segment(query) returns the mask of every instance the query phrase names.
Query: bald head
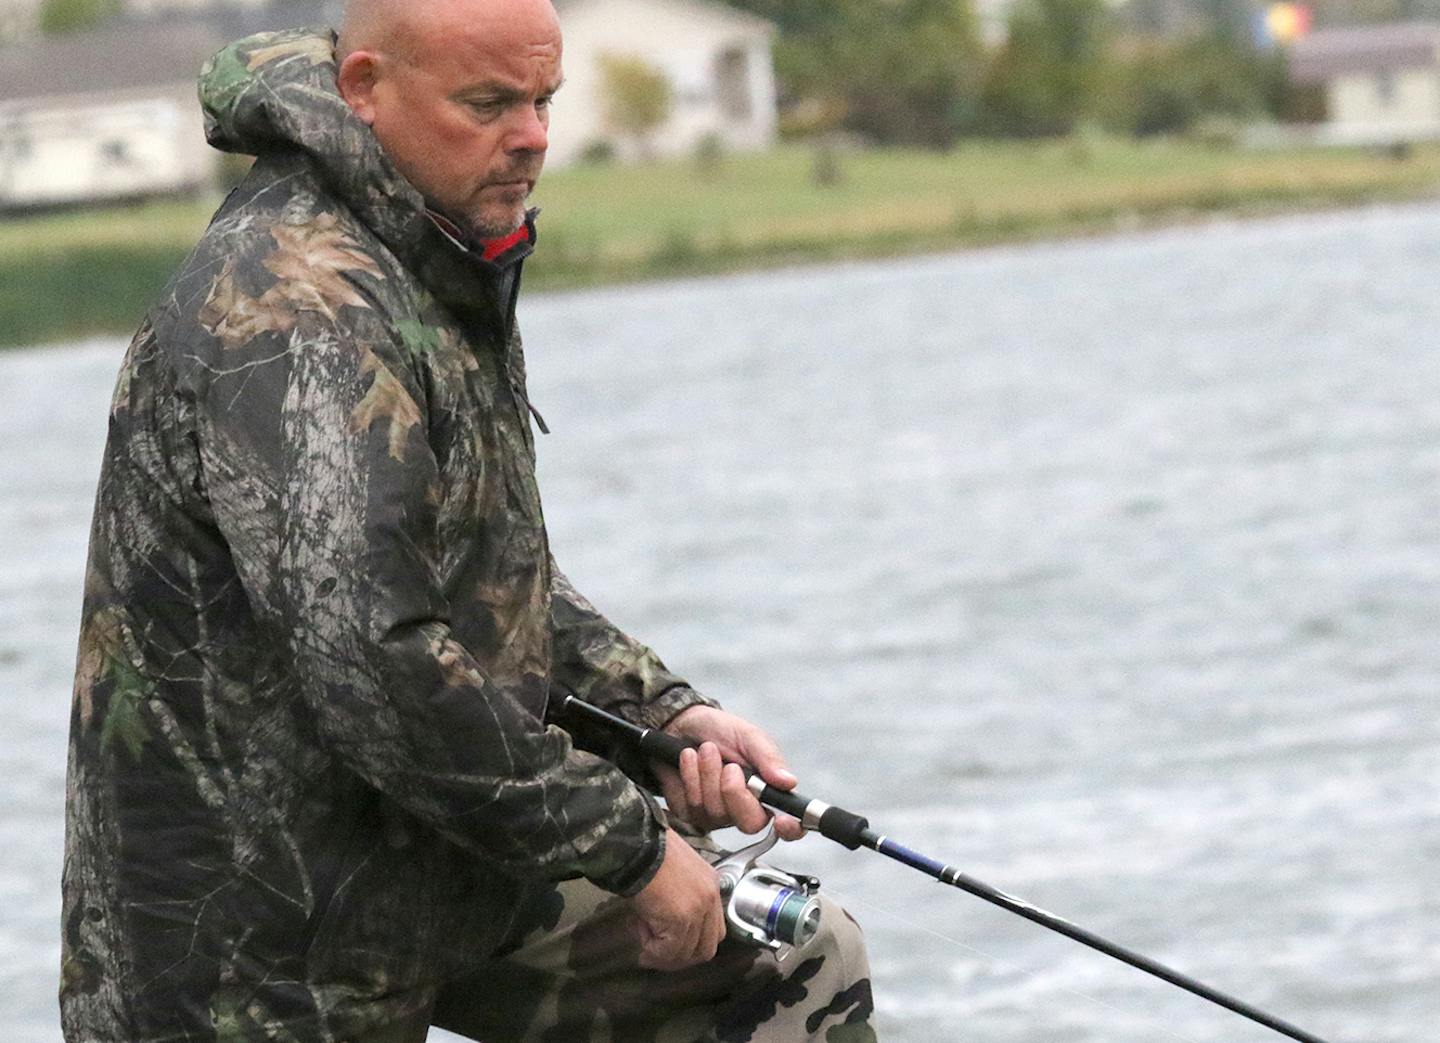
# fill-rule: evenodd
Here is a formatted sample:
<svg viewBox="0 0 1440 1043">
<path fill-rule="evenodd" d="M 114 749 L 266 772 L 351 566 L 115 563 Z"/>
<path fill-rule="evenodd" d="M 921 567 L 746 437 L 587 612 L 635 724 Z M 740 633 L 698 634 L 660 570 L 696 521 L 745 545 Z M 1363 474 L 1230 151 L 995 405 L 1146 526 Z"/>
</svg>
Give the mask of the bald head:
<svg viewBox="0 0 1440 1043">
<path fill-rule="evenodd" d="M 348 0 L 339 34 L 339 53 L 342 58 L 355 51 L 366 50 L 396 53 L 411 61 L 421 61 L 429 49 L 453 38 L 456 33 L 479 24 L 530 19 L 550 23 L 558 37 L 559 25 L 551 0 L 388 0 Z"/>
<path fill-rule="evenodd" d="M 552 0 L 349 0 L 340 36 L 337 84 L 347 103 L 371 129 L 397 168 L 436 208 L 482 238 L 510 233 L 524 220 L 524 202 L 538 176 L 547 146 L 550 101 L 561 82 L 561 35 Z"/>
<path fill-rule="evenodd" d="M 339 34 L 339 49 L 341 57 L 360 50 L 385 51 L 394 49 L 398 43 L 407 42 L 414 34 L 412 26 L 427 15 L 430 4 L 409 2 L 405 0 L 348 0 Z"/>
</svg>

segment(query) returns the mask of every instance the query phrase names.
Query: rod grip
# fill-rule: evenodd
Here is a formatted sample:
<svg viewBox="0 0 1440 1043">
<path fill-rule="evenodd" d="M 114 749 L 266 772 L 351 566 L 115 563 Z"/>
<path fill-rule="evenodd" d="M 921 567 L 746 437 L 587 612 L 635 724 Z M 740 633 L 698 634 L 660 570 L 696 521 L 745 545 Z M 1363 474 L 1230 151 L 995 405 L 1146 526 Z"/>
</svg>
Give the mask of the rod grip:
<svg viewBox="0 0 1440 1043">
<path fill-rule="evenodd" d="M 852 850 L 862 847 L 862 835 L 869 825 L 867 819 L 838 807 L 827 806 L 816 822 L 808 823 L 824 836 Z M 646 730 L 639 742 L 641 752 L 653 759 L 678 767 L 681 753 L 687 748 L 698 746 L 698 742 L 684 740 L 659 730 Z M 762 804 L 804 821 L 812 803 L 811 799 L 795 792 L 779 789 L 767 783 L 757 797 Z M 742 766 L 747 782 L 758 774 L 751 768 Z"/>
<path fill-rule="evenodd" d="M 761 803 L 801 820 L 824 836 L 852 850 L 871 845 L 866 842 L 865 835 L 869 825 L 867 819 L 844 809 L 817 802 L 796 792 L 779 789 L 767 783 L 757 797 Z M 582 701 L 570 693 L 561 704 L 561 710 L 607 726 L 629 737 L 645 757 L 677 767 L 684 749 L 698 747 L 699 741 L 682 739 L 657 729 L 644 729 Z M 742 766 L 747 782 L 759 774 L 750 768 Z M 823 808 L 816 816 L 811 811 Z"/>
<path fill-rule="evenodd" d="M 680 754 L 687 748 L 692 748 L 699 744 L 686 741 L 657 729 L 647 729 L 639 739 L 639 750 L 651 759 L 679 768 Z"/>
<path fill-rule="evenodd" d="M 865 843 L 865 835 L 869 829 L 869 823 L 867 818 L 841 808 L 832 806 L 821 815 L 817 830 L 824 836 L 852 850 L 869 845 Z"/>
</svg>

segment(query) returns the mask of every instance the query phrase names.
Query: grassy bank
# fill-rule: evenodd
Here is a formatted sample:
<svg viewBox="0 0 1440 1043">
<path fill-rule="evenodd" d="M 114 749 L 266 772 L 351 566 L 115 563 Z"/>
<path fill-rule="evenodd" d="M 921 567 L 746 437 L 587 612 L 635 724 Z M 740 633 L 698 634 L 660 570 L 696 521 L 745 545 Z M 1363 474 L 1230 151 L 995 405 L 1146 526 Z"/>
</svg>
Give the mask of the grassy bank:
<svg viewBox="0 0 1440 1043">
<path fill-rule="evenodd" d="M 943 155 L 887 151 L 840 154 L 838 183 L 816 186 L 814 152 L 794 146 L 760 156 L 732 156 L 705 170 L 692 161 L 557 171 L 547 175 L 535 199 L 543 207 L 542 245 L 527 275 L 532 287 L 563 287 L 799 261 L 880 255 L 1073 234 L 1179 220 L 1198 214 L 1262 212 L 1431 195 L 1440 185 L 1440 148 L 1419 149 L 1401 161 L 1363 152 L 1241 152 L 1176 142 L 1141 144 L 1103 140 L 1028 144 L 972 144 Z M 214 204 L 209 200 L 0 221 L 0 343 L 19 344 L 129 329 L 201 232 Z"/>
</svg>

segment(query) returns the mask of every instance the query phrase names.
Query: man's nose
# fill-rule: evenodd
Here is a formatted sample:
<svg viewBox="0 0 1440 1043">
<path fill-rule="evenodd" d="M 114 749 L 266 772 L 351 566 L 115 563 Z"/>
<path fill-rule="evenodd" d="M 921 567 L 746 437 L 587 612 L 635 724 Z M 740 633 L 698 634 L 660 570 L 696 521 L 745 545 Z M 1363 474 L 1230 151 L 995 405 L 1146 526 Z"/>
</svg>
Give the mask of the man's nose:
<svg viewBox="0 0 1440 1043">
<path fill-rule="evenodd" d="M 548 145 L 548 120 L 542 112 L 533 107 L 526 106 L 522 109 L 510 131 L 506 144 L 508 151 L 517 152 L 544 153 Z"/>
</svg>

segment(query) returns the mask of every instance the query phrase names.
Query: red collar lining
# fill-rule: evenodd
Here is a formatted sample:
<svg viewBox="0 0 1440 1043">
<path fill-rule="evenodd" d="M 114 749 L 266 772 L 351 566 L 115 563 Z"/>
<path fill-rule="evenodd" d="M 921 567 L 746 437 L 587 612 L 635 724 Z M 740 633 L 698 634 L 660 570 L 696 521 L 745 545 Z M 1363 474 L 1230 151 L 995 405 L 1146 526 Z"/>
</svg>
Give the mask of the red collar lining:
<svg viewBox="0 0 1440 1043">
<path fill-rule="evenodd" d="M 527 222 L 521 225 L 516 231 L 507 236 L 485 240 L 481 242 L 483 259 L 493 262 L 521 244 L 528 244 L 530 240 L 530 230 Z"/>
<path fill-rule="evenodd" d="M 485 261 L 493 263 L 502 258 L 513 249 L 531 243 L 531 225 L 528 215 L 526 221 L 514 232 L 509 235 L 478 241 L 481 255 Z M 458 243 L 474 242 L 456 224 L 443 214 L 431 209 L 426 212 L 433 222 Z"/>
</svg>

